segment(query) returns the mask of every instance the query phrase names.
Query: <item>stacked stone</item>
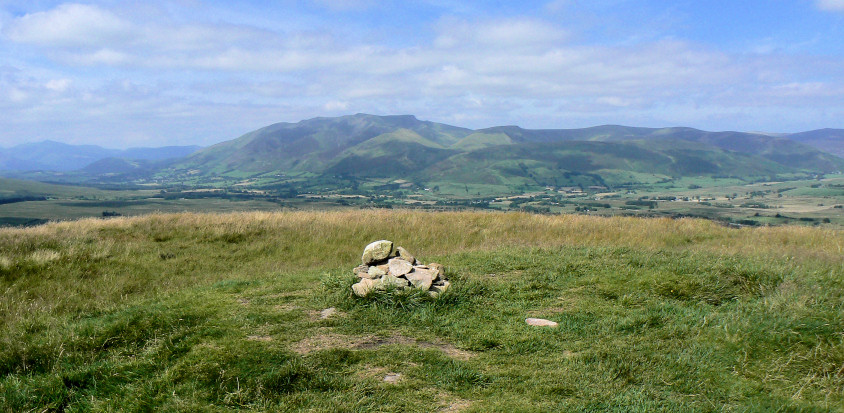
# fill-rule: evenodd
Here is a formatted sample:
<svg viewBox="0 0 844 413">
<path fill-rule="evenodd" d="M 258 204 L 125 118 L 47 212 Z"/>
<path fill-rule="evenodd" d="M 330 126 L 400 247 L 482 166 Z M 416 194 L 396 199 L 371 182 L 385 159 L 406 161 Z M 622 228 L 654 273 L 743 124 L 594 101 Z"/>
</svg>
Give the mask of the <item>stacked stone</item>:
<svg viewBox="0 0 844 413">
<path fill-rule="evenodd" d="M 446 290 L 450 285 L 446 278 L 443 265 L 436 263 L 423 265 L 405 249 L 399 246 L 394 251 L 393 242 L 386 240 L 373 242 L 365 247 L 362 257 L 362 264 L 353 270 L 360 281 L 352 286 L 354 294 L 362 297 L 374 290 L 382 290 L 390 286 L 400 289 L 409 288 L 417 288 L 429 292 L 433 297 Z"/>
</svg>

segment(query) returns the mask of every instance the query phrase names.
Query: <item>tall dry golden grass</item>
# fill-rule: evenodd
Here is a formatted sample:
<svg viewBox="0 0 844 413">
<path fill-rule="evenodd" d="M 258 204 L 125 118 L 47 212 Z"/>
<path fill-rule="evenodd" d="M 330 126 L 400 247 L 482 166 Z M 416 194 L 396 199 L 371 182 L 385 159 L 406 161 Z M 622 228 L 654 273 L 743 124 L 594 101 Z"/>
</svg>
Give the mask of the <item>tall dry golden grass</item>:
<svg viewBox="0 0 844 413">
<path fill-rule="evenodd" d="M 816 259 L 835 262 L 844 262 L 844 230 L 790 226 L 732 229 L 709 221 L 694 219 L 649 219 L 625 217 L 599 217 L 580 215 L 545 216 L 520 213 L 474 212 L 433 212 L 378 210 L 335 211 L 244 212 L 223 214 L 156 214 L 130 218 L 94 219 L 55 223 L 27 229 L 0 229 L 0 259 L 6 265 L 10 257 L 8 253 L 22 246 L 39 244 L 60 245 L 72 252 L 78 240 L 105 237 L 112 243 L 142 242 L 155 237 L 166 238 L 173 234 L 182 234 L 198 240 L 238 236 L 240 243 L 268 239 L 289 245 L 291 254 L 321 258 L 320 262 L 334 264 L 333 256 L 345 257 L 358 254 L 363 244 L 376 239 L 389 239 L 425 255 L 438 255 L 458 251 L 496 248 L 504 246 L 607 246 L 652 249 L 672 249 L 800 259 Z M 55 259 L 54 255 L 44 251 L 38 253 L 38 260 Z"/>
</svg>

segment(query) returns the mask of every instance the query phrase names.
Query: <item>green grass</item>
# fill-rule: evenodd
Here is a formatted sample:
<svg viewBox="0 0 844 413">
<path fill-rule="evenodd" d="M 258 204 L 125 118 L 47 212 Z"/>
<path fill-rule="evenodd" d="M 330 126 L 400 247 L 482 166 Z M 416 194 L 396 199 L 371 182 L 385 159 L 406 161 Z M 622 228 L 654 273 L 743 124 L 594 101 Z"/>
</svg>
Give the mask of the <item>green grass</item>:
<svg viewBox="0 0 844 413">
<path fill-rule="evenodd" d="M 576 216 L 548 217 L 514 213 L 444 213 L 352 211 L 212 215 L 181 214 L 58 223 L 27 229 L 0 229 L 0 411 L 534 411 L 842 411 L 844 400 L 844 232 L 800 227 L 728 229 L 700 220 L 657 220 Z M 384 237 L 407 247 L 422 260 L 445 263 L 454 287 L 435 300 L 416 294 L 390 294 L 356 299 L 348 291 L 363 244 Z M 526 326 L 525 317 L 547 318 L 560 323 L 556 330 Z M 337 307 L 337 315 L 321 320 L 320 310 Z M 382 380 L 389 374 L 401 374 L 394 384 Z"/>
<path fill-rule="evenodd" d="M 73 197 L 92 197 L 110 195 L 115 193 L 110 191 L 104 191 L 90 188 L 66 185 L 57 185 L 25 180 L 0 178 L 0 199 L 36 195 L 52 196 Z"/>
</svg>

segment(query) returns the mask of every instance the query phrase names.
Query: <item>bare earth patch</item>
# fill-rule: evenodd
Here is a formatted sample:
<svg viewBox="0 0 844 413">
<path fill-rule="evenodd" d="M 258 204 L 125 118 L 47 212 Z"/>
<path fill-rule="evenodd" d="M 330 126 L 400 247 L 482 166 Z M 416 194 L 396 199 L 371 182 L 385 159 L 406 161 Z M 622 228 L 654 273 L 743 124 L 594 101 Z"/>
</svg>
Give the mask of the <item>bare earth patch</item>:
<svg viewBox="0 0 844 413">
<path fill-rule="evenodd" d="M 449 343 L 425 341 L 399 335 L 381 337 L 372 335 L 364 336 L 352 336 L 330 333 L 307 338 L 293 344 L 292 350 L 303 355 L 315 351 L 333 348 L 342 348 L 356 350 L 362 350 L 375 349 L 384 346 L 397 344 L 407 346 L 413 346 L 440 350 L 450 357 L 461 360 L 467 360 L 475 355 L 474 353 L 459 349 Z"/>
<path fill-rule="evenodd" d="M 247 335 L 247 340 L 254 341 L 268 342 L 273 340 L 273 338 L 269 336 L 261 335 L 249 335 L 248 337 Z"/>
<path fill-rule="evenodd" d="M 460 412 L 465 410 L 471 407 L 473 401 L 457 398 L 456 400 L 453 396 L 443 393 L 438 395 L 438 405 L 440 406 L 436 411 L 443 412 Z"/>
<path fill-rule="evenodd" d="M 272 307 L 274 310 L 287 312 L 297 310 L 301 308 L 297 306 L 292 304 L 281 304 L 279 305 L 275 305 Z"/>
<path fill-rule="evenodd" d="M 490 273 L 472 277 L 481 280 L 485 282 L 510 282 L 514 279 L 524 277 L 525 271 L 523 270 L 516 270 L 502 273 Z"/>
<path fill-rule="evenodd" d="M 356 370 L 355 375 L 362 379 L 380 379 L 386 376 L 389 372 L 386 368 L 378 366 L 367 365 L 362 365 L 362 368 Z"/>
<path fill-rule="evenodd" d="M 321 310 L 312 310 L 308 311 L 309 319 L 312 321 L 317 321 L 326 320 L 334 318 L 346 317 L 346 313 L 338 310 L 332 307 L 333 308 L 329 308 Z"/>
</svg>

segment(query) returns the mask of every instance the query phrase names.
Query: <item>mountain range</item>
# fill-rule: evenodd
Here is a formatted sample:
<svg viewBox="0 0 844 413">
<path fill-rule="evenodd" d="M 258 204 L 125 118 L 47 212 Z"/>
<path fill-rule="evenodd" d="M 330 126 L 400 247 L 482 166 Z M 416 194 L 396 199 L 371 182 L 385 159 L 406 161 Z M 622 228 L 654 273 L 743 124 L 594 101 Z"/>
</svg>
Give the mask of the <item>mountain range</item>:
<svg viewBox="0 0 844 413">
<path fill-rule="evenodd" d="M 166 181 L 179 177 L 240 179 L 273 176 L 312 176 L 363 179 L 399 178 L 424 183 L 449 182 L 513 186 L 558 185 L 616 185 L 640 181 L 645 175 L 652 177 L 703 176 L 765 177 L 804 173 L 820 174 L 844 170 L 844 130 L 824 129 L 794 134 L 773 134 L 742 132 L 711 132 L 690 128 L 649 128 L 608 125 L 577 129 L 526 129 L 516 126 L 500 126 L 476 130 L 421 120 L 411 115 L 382 116 L 358 114 L 331 118 L 315 118 L 294 123 L 276 123 L 248 133 L 238 138 L 201 149 L 195 147 L 141 148 L 95 158 L 106 149 L 94 147 L 69 147 L 53 142 L 34 144 L 24 160 L 49 165 L 61 164 L 63 170 L 81 168 L 79 174 L 133 179 L 144 175 Z M 20 151 L 3 152 L 18 160 Z M 60 150 L 51 154 L 50 147 Z M 7 161 L 1 165 L 15 165 Z"/>
<path fill-rule="evenodd" d="M 576 176 L 588 175 L 593 183 L 609 178 L 616 183 L 637 178 L 636 174 L 655 174 L 667 176 L 772 176 L 797 172 L 825 173 L 844 170 L 844 159 L 829 153 L 844 147 L 838 130 L 813 131 L 797 135 L 804 143 L 784 135 L 737 132 L 710 132 L 689 128 L 645 128 L 608 125 L 589 128 L 532 130 L 514 126 L 503 126 L 475 130 L 421 120 L 409 115 L 385 116 L 359 114 L 333 118 L 316 118 L 294 123 L 277 123 L 246 134 L 238 138 L 203 149 L 170 165 L 162 175 L 190 172 L 202 176 L 240 177 L 273 174 L 303 173 L 366 178 L 401 178 L 424 182 L 451 181 L 465 183 L 503 185 L 571 185 Z M 827 151 L 812 147 L 816 143 L 824 144 Z"/>
<path fill-rule="evenodd" d="M 54 141 L 46 140 L 41 142 L 21 144 L 10 148 L 0 148 L 0 171 L 34 171 L 38 170 L 53 171 L 72 171 L 84 168 L 95 162 L 109 158 L 148 161 L 159 161 L 176 158 L 181 158 L 199 150 L 201 146 L 187 146 L 143 147 L 124 149 L 109 149 L 94 145 L 72 145 Z"/>
</svg>

